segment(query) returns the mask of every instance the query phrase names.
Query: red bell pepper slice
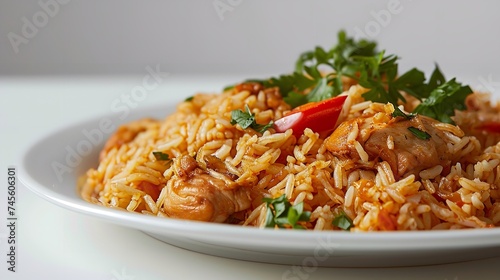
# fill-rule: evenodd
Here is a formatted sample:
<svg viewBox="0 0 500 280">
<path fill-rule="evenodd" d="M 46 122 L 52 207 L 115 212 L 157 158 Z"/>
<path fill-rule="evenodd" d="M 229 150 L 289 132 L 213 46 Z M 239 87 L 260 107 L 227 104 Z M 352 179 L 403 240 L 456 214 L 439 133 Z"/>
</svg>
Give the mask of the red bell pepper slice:
<svg viewBox="0 0 500 280">
<path fill-rule="evenodd" d="M 295 108 L 282 118 L 275 121 L 274 123 L 274 127 L 277 132 L 284 132 L 289 129 L 293 129 L 293 135 L 300 137 L 305 129 L 308 128 L 318 133 L 330 131 L 334 129 L 338 118 L 342 109 L 347 96 L 338 96 L 318 102 L 311 102 Z"/>
</svg>

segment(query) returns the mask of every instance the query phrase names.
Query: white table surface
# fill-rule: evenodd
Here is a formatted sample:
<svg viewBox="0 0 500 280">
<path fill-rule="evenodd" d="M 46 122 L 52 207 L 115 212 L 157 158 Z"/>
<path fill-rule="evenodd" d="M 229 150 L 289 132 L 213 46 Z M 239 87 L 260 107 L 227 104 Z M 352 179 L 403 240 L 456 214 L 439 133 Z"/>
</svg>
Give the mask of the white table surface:
<svg viewBox="0 0 500 280">
<path fill-rule="evenodd" d="M 14 78 L 0 77 L 0 225 L 0 279 L 100 279 L 104 280 L 161 279 L 440 279 L 444 280 L 483 279 L 498 279 L 500 258 L 487 259 L 469 262 L 420 267 L 352 269 L 342 268 L 317 268 L 308 273 L 285 277 L 285 273 L 292 266 L 266 264 L 234 260 L 205 255 L 171 246 L 156 240 L 138 231 L 111 224 L 58 207 L 38 197 L 17 180 L 17 260 L 15 273 L 7 271 L 7 229 L 6 225 L 7 167 L 20 165 L 20 158 L 28 144 L 47 132 L 76 121 L 110 112 L 112 101 L 130 94 L 133 87 L 142 83 L 142 77 L 60 77 L 36 78 L 20 77 Z M 177 94 L 180 101 L 198 91 L 208 92 L 220 90 L 224 86 L 245 77 L 177 77 L 172 75 L 164 78 L 159 87 L 149 92 L 146 99 L 137 104 L 139 108 L 163 102 L 165 95 Z M 173 87 L 181 90 L 174 93 L 168 90 Z"/>
</svg>

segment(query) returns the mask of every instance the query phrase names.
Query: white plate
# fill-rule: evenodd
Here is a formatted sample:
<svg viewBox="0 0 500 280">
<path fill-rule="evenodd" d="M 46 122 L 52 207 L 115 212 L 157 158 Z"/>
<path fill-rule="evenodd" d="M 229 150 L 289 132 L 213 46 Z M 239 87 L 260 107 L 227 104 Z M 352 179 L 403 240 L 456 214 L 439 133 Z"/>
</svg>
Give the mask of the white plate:
<svg viewBox="0 0 500 280">
<path fill-rule="evenodd" d="M 263 229 L 153 217 L 111 209 L 91 204 L 81 199 L 76 189 L 77 178 L 89 168 L 97 165 L 98 154 L 108 134 L 104 132 L 109 125 L 116 128 L 120 123 L 143 117 L 153 117 L 162 118 L 174 110 L 174 104 L 152 107 L 132 112 L 128 119 L 121 120 L 115 115 L 104 116 L 70 126 L 51 133 L 32 144 L 23 156 L 20 177 L 21 181 L 31 190 L 45 199 L 55 204 L 74 211 L 100 218 L 105 221 L 140 230 L 164 242 L 193 251 L 230 258 L 269 263 L 290 264 L 311 267 L 323 266 L 340 267 L 384 267 L 424 265 L 455 262 L 500 256 L 500 228 L 446 231 L 408 232 L 353 233 L 345 232 L 324 232 L 277 230 Z M 54 166 L 58 166 L 59 171 L 55 171 Z M 102 138 L 97 136 L 102 132 Z"/>
</svg>

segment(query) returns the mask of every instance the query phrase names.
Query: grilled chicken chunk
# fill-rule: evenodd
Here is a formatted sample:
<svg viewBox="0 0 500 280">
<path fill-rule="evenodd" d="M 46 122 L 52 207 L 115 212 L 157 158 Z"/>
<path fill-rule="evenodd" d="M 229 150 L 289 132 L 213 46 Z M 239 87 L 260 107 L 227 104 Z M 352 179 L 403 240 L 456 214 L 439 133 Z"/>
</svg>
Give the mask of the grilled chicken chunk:
<svg viewBox="0 0 500 280">
<path fill-rule="evenodd" d="M 233 213 L 244 210 L 250 207 L 251 203 L 249 192 L 247 189 L 235 183 L 227 176 L 211 169 L 203 170 L 199 165 L 196 160 L 186 154 L 180 158 L 178 163 L 179 167 L 175 176 L 171 179 L 173 183 L 167 185 L 167 194 L 164 205 L 165 213 L 171 217 L 185 219 L 214 222 L 223 222 Z M 213 164 L 214 159 L 210 158 L 212 162 L 208 165 Z"/>
<path fill-rule="evenodd" d="M 428 117 L 417 115 L 409 120 L 402 118 L 390 118 L 389 122 L 373 123 L 371 118 L 360 117 L 343 123 L 330 135 L 325 144 L 327 149 L 337 156 L 347 158 L 351 158 L 360 159 L 359 154 L 355 147 L 355 140 L 349 141 L 349 135 L 356 125 L 359 127 L 360 135 L 356 139 L 361 145 L 371 160 L 379 159 L 388 162 L 396 178 L 401 178 L 413 174 L 418 177 L 419 171 L 439 165 L 446 167 L 450 166 L 453 156 L 446 145 L 444 132 L 434 125 L 437 121 Z M 430 139 L 422 139 L 413 134 L 408 128 L 413 127 L 430 135 Z"/>
</svg>

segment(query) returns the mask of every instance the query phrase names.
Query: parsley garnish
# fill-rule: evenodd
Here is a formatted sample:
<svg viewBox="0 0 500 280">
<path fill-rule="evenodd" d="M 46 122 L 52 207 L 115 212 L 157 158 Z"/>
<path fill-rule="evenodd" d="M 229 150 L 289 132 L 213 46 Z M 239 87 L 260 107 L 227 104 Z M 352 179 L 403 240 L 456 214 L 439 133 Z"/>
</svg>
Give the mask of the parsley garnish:
<svg viewBox="0 0 500 280">
<path fill-rule="evenodd" d="M 191 97 L 188 97 L 183 101 L 188 102 L 189 102 L 193 100 L 194 96 L 189 96 Z"/>
<path fill-rule="evenodd" d="M 442 122 L 454 124 L 454 123 L 450 117 L 454 115 L 455 109 L 460 110 L 466 110 L 465 99 L 472 91 L 469 86 L 463 86 L 453 79 L 432 90 L 427 98 L 415 108 L 414 113 L 416 113 L 428 116 L 438 120 Z"/>
<path fill-rule="evenodd" d="M 416 115 L 412 113 L 408 114 L 406 114 L 397 107 L 395 107 L 393 113 L 392 112 L 392 117 L 403 117 L 408 120 L 409 120 L 416 116 Z"/>
<path fill-rule="evenodd" d="M 152 152 L 156 159 L 156 160 L 161 161 L 166 161 L 170 160 L 169 155 L 165 153 L 161 152 Z"/>
<path fill-rule="evenodd" d="M 338 227 L 344 230 L 350 230 L 351 227 L 353 227 L 353 222 L 349 216 L 342 210 L 340 210 L 340 211 L 335 217 L 332 222 L 333 225 Z"/>
<path fill-rule="evenodd" d="M 246 104 L 245 107 L 246 112 L 245 112 L 241 110 L 233 110 L 231 113 L 231 119 L 230 123 L 234 125 L 238 124 L 244 129 L 251 128 L 258 132 L 262 133 L 272 126 L 273 122 L 272 121 L 269 123 L 265 125 L 260 124 L 256 123 L 255 118 L 255 114 L 252 113 L 249 108 Z"/>
<path fill-rule="evenodd" d="M 279 197 L 274 199 L 268 198 L 263 198 L 263 200 L 266 204 L 267 207 L 266 222 L 265 226 L 274 228 L 276 225 L 280 228 L 285 228 L 286 226 L 290 226 L 295 229 L 304 229 L 302 226 L 297 224 L 298 221 L 309 221 L 311 212 L 307 211 L 303 211 L 303 204 L 302 202 L 292 206 L 288 200 L 285 195 Z"/>
<path fill-rule="evenodd" d="M 431 135 L 426 132 L 419 129 L 415 127 L 411 126 L 407 128 L 410 132 L 411 132 L 418 138 L 423 140 L 427 140 L 431 138 Z"/>
<path fill-rule="evenodd" d="M 346 37 L 345 32 L 341 31 L 338 36 L 339 42 L 337 46 L 327 52 L 322 47 L 316 47 L 314 51 L 302 53 L 296 63 L 295 72 L 289 75 L 283 75 L 265 80 L 251 80 L 262 83 L 264 87 L 279 87 L 281 93 L 285 101 L 293 107 L 297 107 L 306 103 L 320 101 L 336 96 L 343 92 L 342 76 L 355 76 L 357 71 L 353 65 L 355 56 L 373 55 L 376 43 L 364 40 L 356 42 L 351 38 Z M 322 75 L 322 68 L 326 68 L 332 73 L 325 76 Z M 307 89 L 311 89 L 309 94 L 302 93 Z"/>
<path fill-rule="evenodd" d="M 347 37 L 344 31 L 338 32 L 338 44 L 328 51 L 320 47 L 316 47 L 313 51 L 305 52 L 300 56 L 295 65 L 295 73 L 301 74 L 305 73 L 316 81 L 316 87 L 325 81 L 330 88 L 323 87 L 325 91 L 320 93 L 325 95 L 324 99 L 331 97 L 329 91 L 333 91 L 333 97 L 343 92 L 342 76 L 351 77 L 355 77 L 359 71 L 359 60 L 363 58 L 373 57 L 376 53 L 375 51 L 376 43 L 365 40 L 356 41 L 352 38 Z M 322 70 L 331 71 L 331 73 L 324 77 L 320 74 Z"/>
<path fill-rule="evenodd" d="M 296 62 L 294 73 L 264 80 L 250 80 L 261 83 L 265 88 L 278 87 L 285 101 L 293 108 L 309 102 L 320 101 L 336 96 L 343 92 L 343 76 L 352 79 L 368 90 L 363 96 L 367 100 L 384 103 L 393 103 L 395 110 L 393 116 L 411 117 L 400 110 L 397 105 L 407 102 L 401 92 L 405 92 L 420 100 L 421 104 L 413 112 L 431 117 L 442 122 L 453 123 L 451 119 L 455 109 L 461 110 L 465 109 L 464 101 L 466 96 L 473 91 L 467 86 L 463 86 L 454 79 L 447 81 L 437 65 L 427 82 L 423 72 L 415 67 L 404 73 L 398 74 L 398 56 L 391 54 L 387 55 L 384 51 L 377 52 L 375 42 L 366 40 L 355 40 L 347 36 L 344 31 L 339 31 L 338 36 L 338 44 L 328 51 L 318 46 L 313 50 L 301 54 Z M 321 73 L 329 73 L 325 75 Z"/>
</svg>

